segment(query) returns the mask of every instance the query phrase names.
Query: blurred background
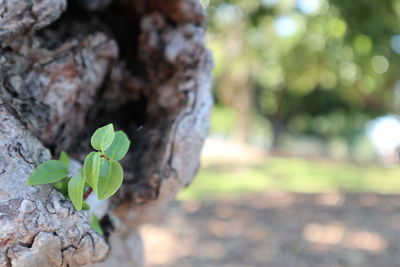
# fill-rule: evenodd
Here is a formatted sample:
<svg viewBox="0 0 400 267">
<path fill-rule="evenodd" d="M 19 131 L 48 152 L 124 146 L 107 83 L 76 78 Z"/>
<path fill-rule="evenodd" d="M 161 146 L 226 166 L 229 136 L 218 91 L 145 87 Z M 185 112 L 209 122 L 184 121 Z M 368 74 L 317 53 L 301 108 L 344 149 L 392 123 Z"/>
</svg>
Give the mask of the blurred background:
<svg viewBox="0 0 400 267">
<path fill-rule="evenodd" d="M 274 267 L 307 266 L 400 266 L 400 190 L 400 171 L 399 162 L 400 138 L 400 0 L 366 0 L 360 1 L 338 0 L 201 0 L 209 19 L 207 41 L 215 60 L 213 93 L 215 101 L 209 138 L 203 150 L 202 167 L 194 183 L 180 194 L 166 221 L 143 228 L 148 266 L 270 266 Z"/>
</svg>

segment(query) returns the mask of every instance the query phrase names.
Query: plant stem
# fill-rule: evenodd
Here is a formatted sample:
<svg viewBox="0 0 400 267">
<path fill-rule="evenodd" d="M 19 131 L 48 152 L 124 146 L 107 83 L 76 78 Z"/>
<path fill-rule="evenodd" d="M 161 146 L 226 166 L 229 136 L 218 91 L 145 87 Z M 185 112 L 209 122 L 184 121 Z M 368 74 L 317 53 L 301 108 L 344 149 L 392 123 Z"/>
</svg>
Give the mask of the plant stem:
<svg viewBox="0 0 400 267">
<path fill-rule="evenodd" d="M 109 159 L 107 155 L 106 155 L 104 151 L 100 151 L 101 155 L 106 159 Z"/>
<path fill-rule="evenodd" d="M 90 194 L 93 190 L 90 186 L 84 193 L 83 198 L 85 201 L 87 199 Z"/>
</svg>

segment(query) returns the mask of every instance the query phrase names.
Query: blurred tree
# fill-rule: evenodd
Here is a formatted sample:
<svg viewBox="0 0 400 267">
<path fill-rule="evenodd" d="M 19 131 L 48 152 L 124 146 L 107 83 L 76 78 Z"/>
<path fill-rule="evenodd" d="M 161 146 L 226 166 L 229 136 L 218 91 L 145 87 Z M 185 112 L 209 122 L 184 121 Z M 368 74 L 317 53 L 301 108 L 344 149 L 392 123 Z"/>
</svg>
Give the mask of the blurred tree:
<svg viewBox="0 0 400 267">
<path fill-rule="evenodd" d="M 202 0 L 209 13 L 210 29 L 209 39 L 216 58 L 216 95 L 217 103 L 233 107 L 238 114 L 237 135 L 242 142 L 248 138 L 250 112 L 255 112 L 264 115 L 272 124 L 276 142 L 281 133 L 309 134 L 328 139 L 340 136 L 349 139 L 362 128 L 366 121 L 381 114 L 398 109 L 396 102 L 400 92 L 397 71 L 400 67 L 400 35 L 395 35 L 399 33 L 400 1 L 396 0 L 375 1 L 371 0 L 360 2 L 341 0 L 282 0 L 214 1 Z"/>
</svg>

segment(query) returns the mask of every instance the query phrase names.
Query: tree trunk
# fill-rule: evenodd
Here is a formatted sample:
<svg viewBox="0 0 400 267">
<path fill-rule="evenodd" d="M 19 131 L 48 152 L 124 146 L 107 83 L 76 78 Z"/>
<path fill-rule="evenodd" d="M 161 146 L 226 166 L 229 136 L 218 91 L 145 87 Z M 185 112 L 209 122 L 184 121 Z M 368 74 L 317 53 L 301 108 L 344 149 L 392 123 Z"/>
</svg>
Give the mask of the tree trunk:
<svg viewBox="0 0 400 267">
<path fill-rule="evenodd" d="M 139 266 L 143 264 L 141 239 L 137 229 L 139 225 L 159 217 L 179 189 L 189 184 L 197 170 L 199 154 L 209 126 L 209 116 L 212 103 L 210 91 L 212 59 L 204 44 L 205 14 L 196 0 L 77 0 L 67 2 L 63 0 L 0 0 L 0 237 L 0 266 L 79 266 L 107 260 L 93 266 Z M 125 130 L 133 143 L 124 163 L 124 185 L 111 200 L 101 203 L 104 212 L 96 206 L 93 211 L 77 212 L 69 201 L 51 186 L 27 186 L 27 178 L 38 164 L 66 150 L 79 162 L 89 150 L 89 137 L 97 127 L 113 122 L 115 128 Z M 102 217 L 101 223 L 106 232 L 105 236 L 98 235 L 89 224 L 89 212 L 94 212 Z"/>
<path fill-rule="evenodd" d="M 233 99 L 233 105 L 235 109 L 236 113 L 237 122 L 235 131 L 234 136 L 234 140 L 239 143 L 244 144 L 248 143 L 251 130 L 251 118 L 252 114 L 251 113 L 252 101 L 253 97 L 252 94 L 252 90 L 249 79 L 235 86 L 238 86 L 237 91 L 237 97 Z"/>
</svg>

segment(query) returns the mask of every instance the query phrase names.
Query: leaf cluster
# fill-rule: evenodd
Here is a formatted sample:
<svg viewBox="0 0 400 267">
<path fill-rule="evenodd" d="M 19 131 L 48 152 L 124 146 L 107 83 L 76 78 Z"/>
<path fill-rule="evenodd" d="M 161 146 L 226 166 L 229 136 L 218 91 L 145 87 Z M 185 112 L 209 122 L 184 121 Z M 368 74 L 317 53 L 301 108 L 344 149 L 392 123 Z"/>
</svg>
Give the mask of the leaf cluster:
<svg viewBox="0 0 400 267">
<path fill-rule="evenodd" d="M 93 190 L 96 194 L 99 200 L 103 200 L 112 196 L 121 187 L 123 180 L 123 169 L 119 162 L 126 154 L 129 150 L 130 142 L 126 134 L 122 131 L 114 131 L 113 124 L 109 124 L 96 130 L 91 139 L 91 144 L 95 151 L 88 154 L 84 161 L 83 168 L 79 169 L 78 174 L 72 176 L 69 172 L 70 164 L 70 160 L 68 156 L 65 152 L 61 153 L 59 160 L 49 160 L 39 165 L 28 179 L 28 185 L 54 184 L 57 189 L 70 199 L 74 206 L 78 210 L 90 208 L 84 200 L 84 193 Z"/>
</svg>

